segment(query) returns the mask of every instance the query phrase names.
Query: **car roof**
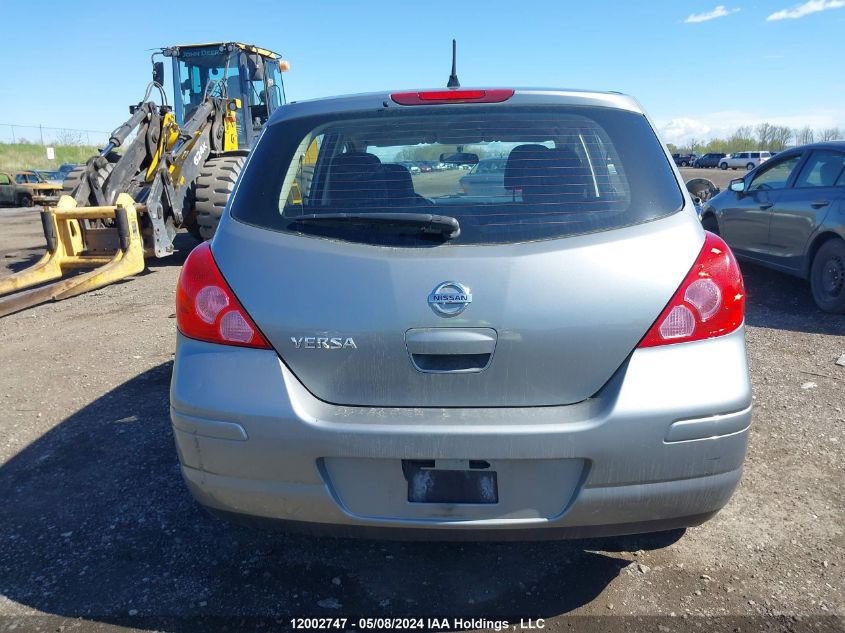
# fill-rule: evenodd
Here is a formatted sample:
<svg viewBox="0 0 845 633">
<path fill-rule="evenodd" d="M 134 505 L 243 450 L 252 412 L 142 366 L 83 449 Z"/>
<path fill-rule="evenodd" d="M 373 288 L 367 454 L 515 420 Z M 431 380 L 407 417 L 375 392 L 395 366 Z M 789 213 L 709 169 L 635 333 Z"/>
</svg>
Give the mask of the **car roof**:
<svg viewBox="0 0 845 633">
<path fill-rule="evenodd" d="M 834 149 L 842 151 L 845 151 L 845 140 L 836 140 L 834 141 L 822 141 L 795 147 L 793 148 L 789 148 L 789 150 L 819 149 Z"/>
<path fill-rule="evenodd" d="M 418 92 L 435 91 L 442 92 L 444 88 L 424 89 L 398 90 L 325 97 L 311 100 L 289 102 L 285 107 L 279 108 L 272 115 L 268 124 L 272 125 L 285 120 L 314 115 L 339 114 L 363 110 L 370 111 L 374 109 L 395 108 L 411 112 L 443 107 L 445 104 L 403 106 L 396 103 L 391 99 L 391 95 L 401 92 Z M 643 109 L 633 97 L 617 92 L 607 92 L 571 89 L 545 88 L 506 88 L 514 91 L 514 95 L 504 102 L 484 104 L 473 103 L 457 104 L 449 104 L 455 107 L 469 108 L 479 105 L 495 106 L 518 105 L 578 105 L 615 108 L 643 114 Z M 492 90 L 496 88 L 461 87 L 460 90 Z"/>
<path fill-rule="evenodd" d="M 823 149 L 831 149 L 845 152 L 845 140 L 838 140 L 836 141 L 824 141 L 807 144 L 799 146 L 791 147 L 785 149 L 777 152 L 777 156 L 786 155 L 790 155 L 808 150 Z"/>
</svg>

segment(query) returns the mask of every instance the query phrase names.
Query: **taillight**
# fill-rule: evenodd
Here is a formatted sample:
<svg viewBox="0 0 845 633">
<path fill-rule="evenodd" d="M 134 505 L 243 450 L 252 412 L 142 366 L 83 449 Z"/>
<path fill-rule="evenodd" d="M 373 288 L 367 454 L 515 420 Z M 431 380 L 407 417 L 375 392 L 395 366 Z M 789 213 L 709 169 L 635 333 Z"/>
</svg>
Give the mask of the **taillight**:
<svg viewBox="0 0 845 633">
<path fill-rule="evenodd" d="M 498 103 L 506 101 L 513 96 L 515 90 L 509 89 L 449 89 L 445 90 L 404 92 L 391 94 L 391 99 L 401 105 L 432 105 L 440 103 Z"/>
<path fill-rule="evenodd" d="M 208 242 L 204 242 L 193 250 L 187 258 L 180 274 L 176 296 L 176 313 L 178 330 L 186 337 L 219 344 L 267 349 L 271 347 L 242 306 L 222 276 L 215 262 Z"/>
<path fill-rule="evenodd" d="M 734 331 L 740 326 L 744 318 L 745 295 L 742 277 L 735 257 L 722 239 L 708 232 L 702 249 L 694 265 L 672 299 L 640 343 L 639 348 L 700 340 L 724 335 Z"/>
</svg>

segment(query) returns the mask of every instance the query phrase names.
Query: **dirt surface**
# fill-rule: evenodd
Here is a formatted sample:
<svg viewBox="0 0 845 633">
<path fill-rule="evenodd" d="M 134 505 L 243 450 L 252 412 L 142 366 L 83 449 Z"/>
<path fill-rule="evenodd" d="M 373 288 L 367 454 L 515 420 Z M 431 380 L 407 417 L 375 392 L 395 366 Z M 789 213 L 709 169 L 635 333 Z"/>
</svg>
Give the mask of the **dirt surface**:
<svg viewBox="0 0 845 633">
<path fill-rule="evenodd" d="M 343 540 L 254 531 L 212 519 L 195 504 L 181 480 L 168 420 L 168 390 L 175 338 L 174 291 L 180 265 L 194 240 L 181 234 L 174 258 L 152 262 L 148 272 L 124 283 L 0 319 L 0 630 L 264 630 L 289 627 L 291 616 L 355 617 L 348 629 L 361 628 L 356 618 L 392 616 L 462 618 L 452 629 L 496 628 L 495 620 L 543 619 L 546 630 L 609 630 L 842 631 L 845 612 L 845 368 L 834 364 L 845 351 L 845 318 L 817 311 L 803 282 L 745 264 L 748 298 L 747 337 L 756 406 L 744 479 L 729 505 L 711 521 L 686 533 L 589 541 L 496 544 L 402 543 Z M 42 241 L 37 212 L 0 210 L 0 276 L 38 257 Z M 684 170 L 709 176 L 726 173 L 715 170 Z M 689 376 L 707 390 L 708 376 Z"/>
</svg>

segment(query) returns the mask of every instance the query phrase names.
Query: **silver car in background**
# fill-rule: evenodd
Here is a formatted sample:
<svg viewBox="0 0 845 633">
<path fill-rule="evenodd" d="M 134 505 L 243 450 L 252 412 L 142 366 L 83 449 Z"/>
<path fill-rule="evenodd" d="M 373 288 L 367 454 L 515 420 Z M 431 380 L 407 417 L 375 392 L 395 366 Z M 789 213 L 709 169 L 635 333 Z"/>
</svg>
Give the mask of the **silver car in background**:
<svg viewBox="0 0 845 633">
<path fill-rule="evenodd" d="M 473 166 L 467 175 L 463 176 L 459 181 L 460 188 L 466 195 L 474 195 L 507 197 L 510 193 L 504 187 L 504 173 L 507 163 L 507 159 L 489 158 L 480 161 Z"/>
<path fill-rule="evenodd" d="M 562 538 L 660 531 L 699 524 L 725 506 L 740 480 L 751 418 L 751 393 L 744 341 L 744 291 L 737 263 L 722 239 L 703 230 L 675 168 L 636 100 L 616 93 L 464 88 L 360 95 L 297 103 L 275 111 L 252 152 L 213 241 L 195 248 L 184 265 L 177 290 L 178 339 L 171 389 L 171 418 L 184 478 L 197 500 L 218 515 L 276 521 L 295 527 L 411 538 Z M 438 171 L 413 179 L 403 163 L 455 151 L 505 158 L 501 182 L 491 195 L 463 195 L 460 169 Z"/>
<path fill-rule="evenodd" d="M 772 154 L 768 151 L 744 151 L 730 154 L 720 159 L 718 166 L 723 170 L 730 168 L 734 170 L 742 168 L 748 170 L 753 169 L 771 158 Z"/>
</svg>

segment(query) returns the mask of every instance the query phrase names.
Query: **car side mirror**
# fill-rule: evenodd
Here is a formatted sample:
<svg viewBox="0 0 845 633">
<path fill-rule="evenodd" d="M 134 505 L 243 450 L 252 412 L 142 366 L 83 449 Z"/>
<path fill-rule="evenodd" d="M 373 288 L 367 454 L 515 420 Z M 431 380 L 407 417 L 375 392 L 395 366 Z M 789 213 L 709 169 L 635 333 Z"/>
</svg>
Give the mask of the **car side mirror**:
<svg viewBox="0 0 845 633">
<path fill-rule="evenodd" d="M 730 181 L 729 187 L 731 191 L 737 193 L 741 193 L 745 192 L 745 182 L 743 178 L 738 178 Z"/>
<path fill-rule="evenodd" d="M 164 86 L 165 77 L 164 72 L 164 63 L 159 61 L 153 63 L 153 73 L 152 77 L 154 82 L 162 86 Z"/>
</svg>

